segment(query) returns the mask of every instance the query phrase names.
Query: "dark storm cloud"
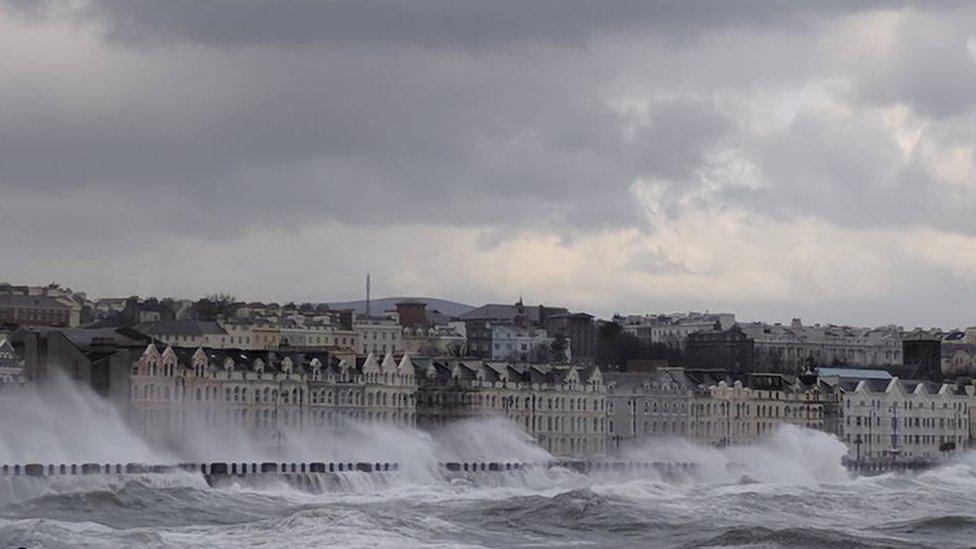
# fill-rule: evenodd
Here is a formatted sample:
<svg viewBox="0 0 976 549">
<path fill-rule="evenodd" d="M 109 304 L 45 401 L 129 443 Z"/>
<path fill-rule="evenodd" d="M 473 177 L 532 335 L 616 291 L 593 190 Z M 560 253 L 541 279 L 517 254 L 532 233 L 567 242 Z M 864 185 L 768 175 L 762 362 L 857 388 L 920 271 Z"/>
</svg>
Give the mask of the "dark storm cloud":
<svg viewBox="0 0 976 549">
<path fill-rule="evenodd" d="M 175 214 L 175 231 L 232 230 L 255 221 L 293 226 L 317 217 L 332 217 L 355 223 L 436 222 L 517 226 L 555 224 L 560 226 L 633 223 L 637 212 L 630 204 L 627 188 L 639 174 L 686 175 L 727 124 L 709 103 L 667 99 L 653 103 L 647 125 L 638 127 L 633 139 L 625 137 L 626 118 L 600 99 L 600 84 L 613 73 L 595 60 L 578 61 L 546 48 L 530 59 L 488 58 L 467 54 L 443 58 L 416 51 L 335 51 L 312 48 L 299 51 L 252 51 L 197 55 L 192 52 L 151 52 L 160 67 L 151 74 L 109 74 L 122 92 L 99 108 L 78 108 L 49 94 L 14 97 L 0 113 L 0 177 L 11 188 L 48 191 L 89 187 L 129 191 L 140 188 L 164 190 L 213 212 L 204 216 L 182 210 Z"/>
<path fill-rule="evenodd" d="M 807 33 L 841 14 L 900 3 L 668 2 L 463 2 L 182 1 L 8 2 L 32 21 L 64 18 L 94 22 L 110 41 L 105 53 L 123 56 L 118 68 L 79 76 L 108 82 L 117 95 L 95 108 L 58 97 L 69 89 L 38 90 L 6 99 L 0 113 L 0 186 L 44 192 L 83 188 L 114 190 L 128 197 L 137 189 L 163 190 L 184 206 L 172 216 L 174 232 L 232 233 L 253 223 L 293 226 L 328 217 L 355 223 L 443 222 L 452 224 L 543 225 L 564 228 L 637 224 L 640 212 L 631 204 L 627 189 L 639 177 L 661 178 L 692 187 L 706 157 L 718 147 L 751 139 L 709 99 L 653 98 L 653 88 L 636 95 L 648 104 L 647 123 L 634 125 L 628 114 L 610 107 L 608 85 L 633 72 L 654 74 L 651 86 L 668 87 L 669 75 L 655 72 L 673 52 L 720 75 L 730 69 L 694 56 L 701 46 L 695 37 L 736 28 L 766 28 L 778 33 Z M 813 133 L 815 162 L 806 161 L 801 138 L 781 154 L 807 169 L 788 179 L 808 181 L 804 191 L 815 195 L 820 177 L 842 186 L 853 180 L 872 180 L 877 175 L 851 177 L 849 169 L 872 169 L 849 161 L 845 149 L 820 150 Z M 863 85 L 865 97 L 893 78 L 908 87 L 890 87 L 891 95 L 913 95 L 912 78 L 882 74 Z M 775 179 L 797 171 L 771 157 L 769 166 Z M 920 102 L 961 101 L 965 93 L 946 91 Z M 625 51 L 636 40 L 651 52 L 646 57 Z M 862 158 L 884 155 L 868 142 Z M 602 50 L 594 42 L 616 44 Z"/>
<path fill-rule="evenodd" d="M 94 60 L 80 59 L 74 79 L 43 81 L 34 89 L 0 88 L 0 189 L 53 194 L 87 189 L 116 196 L 132 211 L 144 212 L 144 230 L 224 238 L 256 225 L 294 227 L 331 218 L 354 224 L 441 223 L 452 225 L 542 226 L 566 232 L 642 224 L 628 190 L 637 178 L 665 179 L 678 191 L 695 191 L 711 154 L 727 146 L 742 150 L 761 167 L 773 187 L 759 191 L 727 190 L 718 197 L 774 216 L 815 215 L 850 226 L 881 225 L 914 219 L 965 227 L 922 163 L 894 170 L 897 154 L 889 134 L 857 126 L 838 131 L 822 119 L 802 116 L 769 139 L 750 134 L 747 114 L 728 109 L 723 94 L 768 82 L 799 85 L 803 76 L 828 77 L 837 63 L 816 57 L 816 34 L 840 17 L 879 8 L 902 9 L 900 2 L 587 2 L 571 0 L 520 2 L 141 1 L 33 2 L 3 1 L 27 28 L 49 21 L 86 23 L 74 28 L 104 40 Z M 957 3 L 925 3 L 908 11 L 935 10 L 933 29 L 915 29 L 909 16 L 899 31 L 900 45 L 852 76 L 855 97 L 873 105 L 905 102 L 923 113 L 947 118 L 967 112 L 972 96 L 964 25 L 942 32 Z M 640 117 L 613 103 L 620 94 L 645 105 Z M 76 89 L 103 84 L 108 97 Z"/>
<path fill-rule="evenodd" d="M 174 2 L 147 0 L 99 0 L 90 3 L 84 13 L 104 22 L 109 37 L 125 41 L 161 40 L 190 41 L 225 46 L 252 44 L 305 44 L 314 42 L 476 47 L 485 47 L 528 41 L 583 42 L 595 33 L 625 30 L 662 33 L 678 40 L 707 29 L 738 25 L 750 27 L 804 27 L 821 17 L 881 7 L 898 7 L 905 3 L 892 1 L 851 2 L 830 0 L 801 3 L 766 0 L 661 1 L 621 0 L 594 2 L 587 0 L 540 0 L 529 2 L 510 0 L 416 0 L 405 2 L 397 0 L 355 1 L 287 0 L 268 2 L 261 0 L 182 0 Z"/>
<path fill-rule="evenodd" d="M 722 1 L 413 1 L 0 0 L 0 246 L 26 279 L 81 272 L 78 284 L 114 293 L 136 288 L 204 293 L 234 281 L 261 299 L 283 284 L 333 294 L 338 280 L 347 280 L 355 292 L 362 269 L 400 281 L 407 294 L 418 287 L 485 293 L 547 274 L 547 263 L 564 261 L 578 286 L 565 285 L 570 295 L 593 294 L 593 280 L 611 281 L 598 306 L 684 306 L 726 298 L 730 307 L 792 316 L 796 300 L 823 303 L 817 314 L 854 318 L 897 313 L 905 304 L 887 296 L 917 283 L 933 289 L 927 299 L 960 318 L 957 295 L 968 264 L 938 252 L 919 262 L 900 248 L 900 235 L 949 236 L 967 243 L 976 203 L 965 161 L 976 138 L 972 45 L 976 7 L 965 3 Z M 887 294 L 858 301 L 836 283 L 836 267 L 851 263 L 848 278 Z M 850 237 L 852 243 L 835 248 L 818 240 Z M 789 258 L 807 263 L 811 266 L 798 275 Z M 612 272 L 579 270 L 596 262 Z"/>
</svg>

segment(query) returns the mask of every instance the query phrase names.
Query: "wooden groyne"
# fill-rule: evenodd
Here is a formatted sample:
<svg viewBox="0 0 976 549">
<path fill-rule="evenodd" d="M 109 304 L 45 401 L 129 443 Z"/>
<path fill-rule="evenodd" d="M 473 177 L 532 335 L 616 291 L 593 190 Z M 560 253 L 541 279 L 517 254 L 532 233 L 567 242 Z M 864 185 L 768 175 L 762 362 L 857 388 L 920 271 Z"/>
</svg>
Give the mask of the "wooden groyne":
<svg viewBox="0 0 976 549">
<path fill-rule="evenodd" d="M 151 465 L 139 463 L 116 464 L 106 463 L 54 464 L 31 463 L 0 466 L 0 477 L 49 477 L 72 476 L 170 474 L 181 472 L 201 474 L 211 486 L 231 482 L 234 478 L 249 477 L 268 478 L 283 476 L 291 480 L 295 477 L 322 474 L 364 473 L 368 474 L 398 472 L 402 466 L 395 462 L 360 462 L 231 462 L 183 463 L 173 465 Z M 477 473 L 499 473 L 562 468 L 582 474 L 605 473 L 652 473 L 665 477 L 696 473 L 699 465 L 688 462 L 648 462 L 555 460 L 546 462 L 445 462 L 437 464 L 440 471 L 447 476 L 460 476 Z"/>
</svg>

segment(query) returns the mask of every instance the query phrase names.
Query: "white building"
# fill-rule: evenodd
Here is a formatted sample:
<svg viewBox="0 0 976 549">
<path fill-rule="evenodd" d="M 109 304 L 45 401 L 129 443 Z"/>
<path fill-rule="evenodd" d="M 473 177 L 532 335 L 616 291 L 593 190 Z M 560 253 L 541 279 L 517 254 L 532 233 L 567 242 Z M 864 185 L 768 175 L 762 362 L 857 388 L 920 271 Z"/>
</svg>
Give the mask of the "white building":
<svg viewBox="0 0 976 549">
<path fill-rule="evenodd" d="M 379 355 L 384 355 L 389 352 L 402 352 L 401 340 L 402 330 L 395 315 L 383 316 L 369 316 L 356 314 L 352 325 L 358 341 L 357 352 L 363 355 L 371 353 Z"/>
<path fill-rule="evenodd" d="M 828 325 L 803 325 L 800 319 L 794 319 L 789 326 L 756 322 L 739 324 L 743 332 L 754 341 L 757 365 L 785 371 L 802 371 L 809 365 L 819 366 L 837 364 L 856 366 L 903 365 L 901 329 L 897 327 L 868 328 Z"/>
<path fill-rule="evenodd" d="M 845 391 L 843 397 L 843 438 L 849 449 L 849 458 L 864 461 L 930 461 L 943 457 L 944 449 L 951 445 L 956 451 L 968 446 L 970 438 L 970 416 L 973 397 L 973 386 L 958 387 L 954 385 L 919 381 L 904 381 L 896 377 L 889 380 L 870 379 L 841 383 Z"/>
<path fill-rule="evenodd" d="M 184 321 L 161 321 L 141 324 L 136 328 L 141 332 L 173 347 L 186 348 L 198 348 L 202 347 L 223 348 L 232 347 L 246 349 L 251 349 L 249 332 L 245 342 L 245 335 L 232 335 L 222 326 L 216 322 L 189 320 Z"/>
<path fill-rule="evenodd" d="M 11 387 L 20 387 L 25 383 L 24 366 L 23 362 L 18 356 L 8 340 L 2 335 L 0 335 L 0 396 L 7 396 L 7 393 L 3 390 Z"/>
<path fill-rule="evenodd" d="M 623 326 L 623 331 L 649 343 L 661 343 L 676 348 L 683 348 L 689 334 L 715 329 L 716 322 L 722 330 L 727 330 L 735 324 L 735 315 L 728 313 L 706 313 L 688 312 L 657 315 L 618 317 L 614 319 Z"/>
<path fill-rule="evenodd" d="M 494 323 L 491 327 L 491 359 L 497 361 L 533 361 L 541 359 L 546 362 L 551 359 L 564 360 L 569 357 L 558 357 L 540 356 L 550 352 L 554 339 L 548 335 L 546 331 L 529 327 L 521 327 Z"/>
<path fill-rule="evenodd" d="M 606 393 L 601 371 L 596 367 L 580 368 L 570 365 L 526 364 L 457 359 L 444 360 L 420 357 L 412 360 L 416 370 L 418 427 L 435 428 L 450 421 L 487 416 L 505 417 L 518 425 L 544 449 L 556 456 L 597 456 L 606 453 Z"/>
<path fill-rule="evenodd" d="M 607 392 L 607 412 L 608 422 L 607 431 L 608 449 L 615 450 L 646 443 L 664 437 L 690 437 L 690 404 L 694 388 L 680 368 L 670 369 L 660 369 L 653 372 L 608 372 L 603 374 Z"/>
<path fill-rule="evenodd" d="M 128 420 L 136 431 L 153 440 L 179 440 L 189 431 L 224 433 L 228 427 L 235 426 L 258 435 L 271 436 L 282 430 L 333 430 L 345 428 L 351 420 L 412 427 L 416 422 L 414 366 L 405 355 L 398 364 L 389 353 L 380 364 L 371 353 L 361 364 L 340 360 L 326 352 L 284 351 L 253 351 L 241 349 L 177 348 L 153 343 L 131 365 Z"/>
<path fill-rule="evenodd" d="M 330 346 L 333 339 L 334 328 L 331 323 L 323 320 L 315 320 L 298 315 L 284 318 L 281 324 L 281 340 L 284 346 L 295 348 L 309 348 Z"/>
</svg>

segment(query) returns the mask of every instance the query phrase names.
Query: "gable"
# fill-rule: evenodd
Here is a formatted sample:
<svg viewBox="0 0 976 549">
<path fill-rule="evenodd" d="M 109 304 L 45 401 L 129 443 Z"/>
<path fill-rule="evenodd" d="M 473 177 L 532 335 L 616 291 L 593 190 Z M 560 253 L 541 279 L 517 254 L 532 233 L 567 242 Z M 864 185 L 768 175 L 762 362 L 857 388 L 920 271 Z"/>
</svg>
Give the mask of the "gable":
<svg viewBox="0 0 976 549">
<path fill-rule="evenodd" d="M 0 345 L 0 368 L 11 368 L 18 367 L 19 363 L 19 360 L 16 353 L 8 340 L 4 340 Z"/>
</svg>

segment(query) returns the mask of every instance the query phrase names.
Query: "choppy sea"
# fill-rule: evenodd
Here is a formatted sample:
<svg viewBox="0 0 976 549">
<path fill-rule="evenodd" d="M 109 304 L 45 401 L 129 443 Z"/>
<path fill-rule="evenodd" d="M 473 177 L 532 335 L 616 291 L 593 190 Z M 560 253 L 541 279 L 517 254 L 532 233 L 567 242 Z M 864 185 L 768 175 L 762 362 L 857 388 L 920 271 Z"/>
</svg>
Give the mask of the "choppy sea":
<svg viewBox="0 0 976 549">
<path fill-rule="evenodd" d="M 562 469 L 479 474 L 450 480 L 422 464 L 393 473 L 344 473 L 339 484 L 320 494 L 307 493 L 283 483 L 252 485 L 245 482 L 218 489 L 208 487 L 202 476 L 192 474 L 0 479 L 0 547 L 705 547 L 969 547 L 976 543 L 976 456 L 963 455 L 940 467 L 917 473 L 854 477 L 839 465 L 843 448 L 833 437 L 791 428 L 756 446 L 724 450 L 706 449 L 680 443 L 637 450 L 632 457 L 653 459 L 692 458 L 703 465 L 699 474 L 665 480 L 654 476 L 604 473 L 586 476 Z"/>
</svg>

